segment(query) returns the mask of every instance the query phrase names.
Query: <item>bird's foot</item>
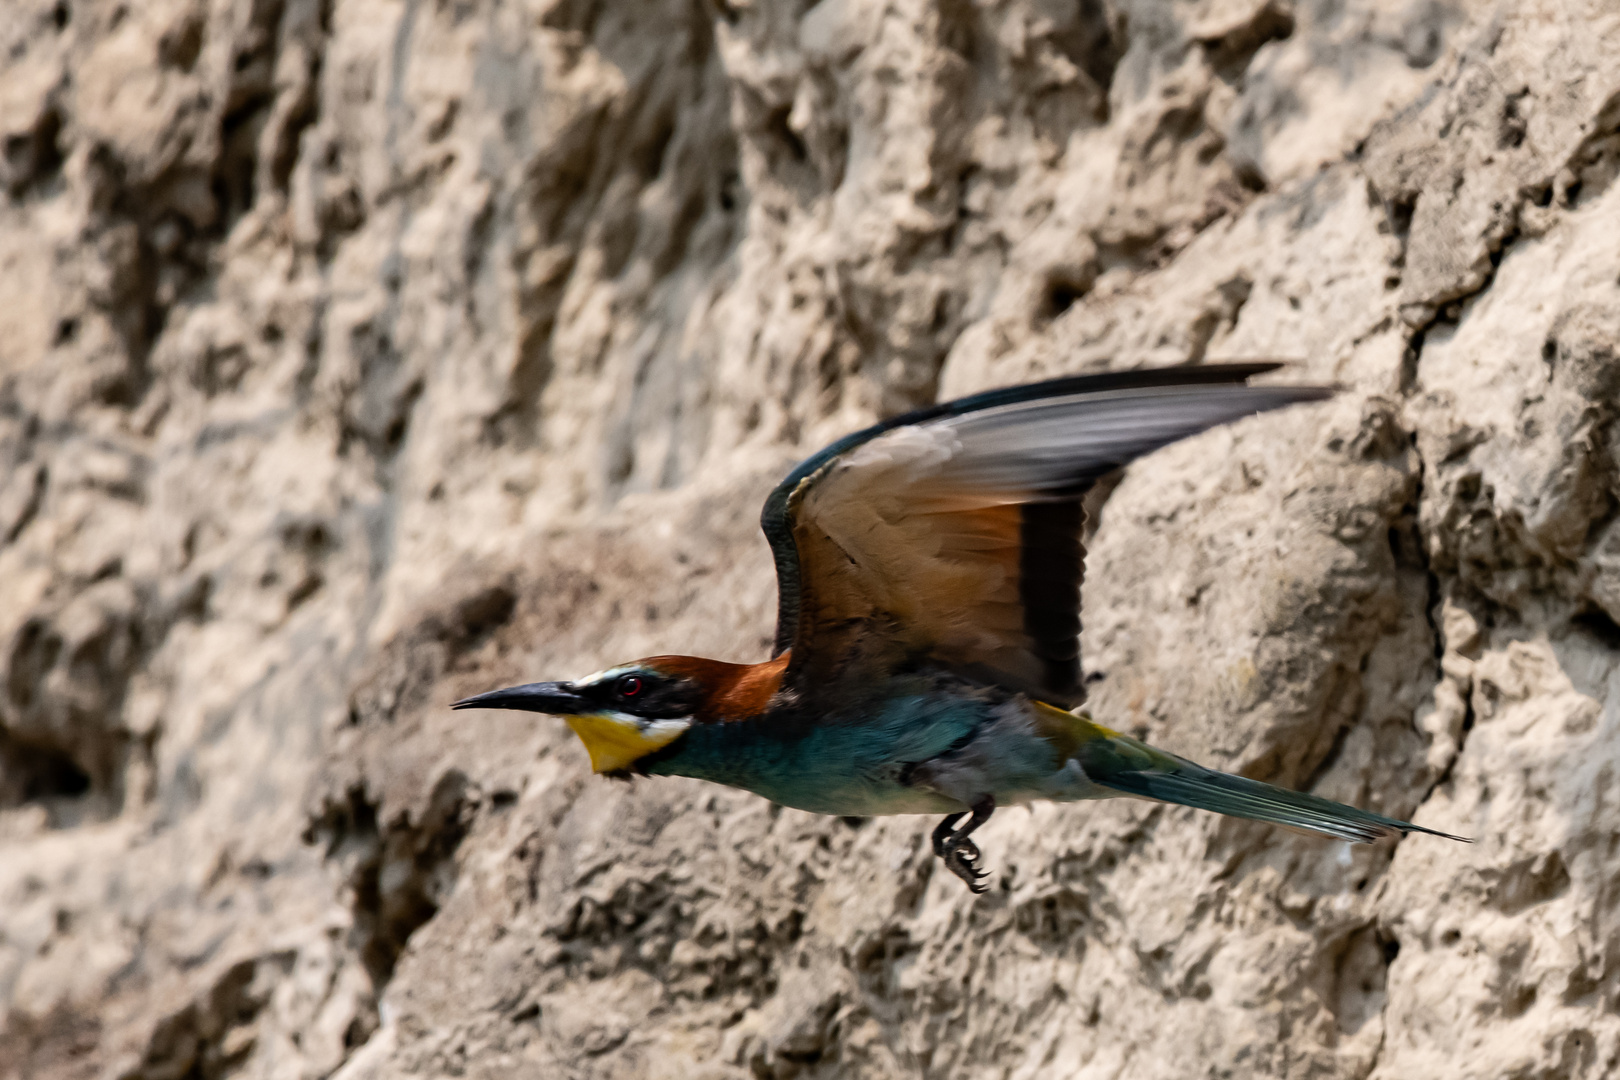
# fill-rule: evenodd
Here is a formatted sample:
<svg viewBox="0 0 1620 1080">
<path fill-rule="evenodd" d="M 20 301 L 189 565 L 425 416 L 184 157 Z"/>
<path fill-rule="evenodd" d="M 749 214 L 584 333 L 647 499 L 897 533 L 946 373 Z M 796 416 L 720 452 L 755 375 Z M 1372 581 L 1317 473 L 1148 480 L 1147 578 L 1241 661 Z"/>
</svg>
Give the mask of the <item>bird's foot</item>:
<svg viewBox="0 0 1620 1080">
<path fill-rule="evenodd" d="M 978 866 L 980 854 L 976 846 L 970 840 L 963 840 L 960 844 L 950 847 L 943 858 L 944 865 L 963 881 L 974 894 L 982 894 L 988 891 L 989 886 L 981 880 L 988 876 L 987 872 Z"/>
<path fill-rule="evenodd" d="M 978 865 L 982 853 L 968 836 L 990 817 L 995 807 L 994 800 L 987 796 L 973 804 L 971 818 L 958 830 L 953 831 L 953 826 L 964 816 L 960 813 L 944 818 L 932 833 L 933 850 L 949 870 L 965 882 L 973 893 L 982 894 L 989 889 L 982 881 L 988 874 Z"/>
</svg>

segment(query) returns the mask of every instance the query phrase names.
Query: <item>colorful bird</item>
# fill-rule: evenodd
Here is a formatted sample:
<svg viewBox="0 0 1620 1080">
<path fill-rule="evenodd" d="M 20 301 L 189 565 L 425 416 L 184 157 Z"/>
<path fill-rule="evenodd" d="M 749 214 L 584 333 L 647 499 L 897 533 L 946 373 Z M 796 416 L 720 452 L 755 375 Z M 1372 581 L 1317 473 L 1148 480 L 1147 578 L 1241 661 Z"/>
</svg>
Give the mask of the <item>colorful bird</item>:
<svg viewBox="0 0 1620 1080">
<path fill-rule="evenodd" d="M 533 683 L 468 697 L 452 707 L 517 709 L 561 715 L 584 743 L 595 771 L 610 776 L 681 774 L 745 789 L 784 805 L 827 815 L 943 814 L 931 837 L 935 854 L 976 893 L 985 890 L 979 850 L 970 837 L 1000 805 L 1131 796 L 1185 805 L 1359 842 L 1430 829 L 1202 766 L 1107 728 L 1076 708 L 1083 700 L 1079 653 L 1083 496 L 1101 477 L 1156 448 L 1242 416 L 1331 396 L 1326 387 L 1246 385 L 1275 364 L 1184 367 L 1073 377 L 991 391 L 899 416 L 845 437 L 801 463 L 768 497 L 761 517 L 780 581 L 774 658 L 754 665 L 675 655 L 649 657 L 568 682 Z"/>
</svg>

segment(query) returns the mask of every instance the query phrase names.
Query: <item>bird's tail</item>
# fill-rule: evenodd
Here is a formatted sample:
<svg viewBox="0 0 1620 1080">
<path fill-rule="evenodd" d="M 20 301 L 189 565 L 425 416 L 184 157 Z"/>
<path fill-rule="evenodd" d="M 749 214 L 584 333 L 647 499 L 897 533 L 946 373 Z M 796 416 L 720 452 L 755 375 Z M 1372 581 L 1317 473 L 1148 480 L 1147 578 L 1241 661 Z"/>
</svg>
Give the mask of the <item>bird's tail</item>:
<svg viewBox="0 0 1620 1080">
<path fill-rule="evenodd" d="M 1359 809 L 1309 794 L 1284 789 L 1256 780 L 1212 770 L 1091 722 L 1086 716 L 1077 718 L 1093 735 L 1080 742 L 1073 755 L 1091 781 L 1117 792 L 1312 832 L 1352 842 L 1366 843 L 1416 831 L 1470 843 L 1467 839 Z"/>
</svg>

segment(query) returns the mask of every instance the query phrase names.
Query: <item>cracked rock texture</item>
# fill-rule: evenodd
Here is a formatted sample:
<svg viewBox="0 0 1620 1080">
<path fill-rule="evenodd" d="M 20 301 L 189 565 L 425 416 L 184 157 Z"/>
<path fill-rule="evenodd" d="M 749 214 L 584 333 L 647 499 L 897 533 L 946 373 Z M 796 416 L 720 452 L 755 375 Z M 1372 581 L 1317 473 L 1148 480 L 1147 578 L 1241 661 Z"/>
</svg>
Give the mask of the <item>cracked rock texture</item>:
<svg viewBox="0 0 1620 1080">
<path fill-rule="evenodd" d="M 3 1080 L 387 1077 L 1568 1078 L 1620 1071 L 1620 7 L 1591 0 L 9 0 L 0 25 L 0 1067 Z M 672 649 L 752 661 L 766 656 L 775 595 L 756 507 L 793 460 L 852 427 L 938 397 L 1059 373 L 1262 356 L 1297 360 L 1285 379 L 1339 382 L 1339 399 L 1215 430 L 1132 467 L 1094 522 L 1084 647 L 1094 713 L 1192 758 L 1478 838 L 1355 849 L 1191 811 L 1130 802 L 1004 811 L 980 834 L 997 888 L 977 899 L 933 867 L 922 819 L 824 820 L 693 781 L 601 782 L 563 725 L 537 716 L 448 712 L 462 694 Z"/>
</svg>

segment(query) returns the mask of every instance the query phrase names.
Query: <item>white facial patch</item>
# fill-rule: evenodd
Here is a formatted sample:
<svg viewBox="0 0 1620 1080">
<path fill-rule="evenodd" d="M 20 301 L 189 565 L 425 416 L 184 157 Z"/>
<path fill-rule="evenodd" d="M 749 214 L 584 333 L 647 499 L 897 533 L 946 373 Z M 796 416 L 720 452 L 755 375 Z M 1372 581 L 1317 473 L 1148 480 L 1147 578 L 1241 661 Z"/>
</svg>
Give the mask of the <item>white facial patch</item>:
<svg viewBox="0 0 1620 1080">
<path fill-rule="evenodd" d="M 624 675 L 637 672 L 639 669 L 632 666 L 619 666 L 592 673 L 574 682 L 574 687 L 594 687 L 613 680 Z"/>
</svg>

